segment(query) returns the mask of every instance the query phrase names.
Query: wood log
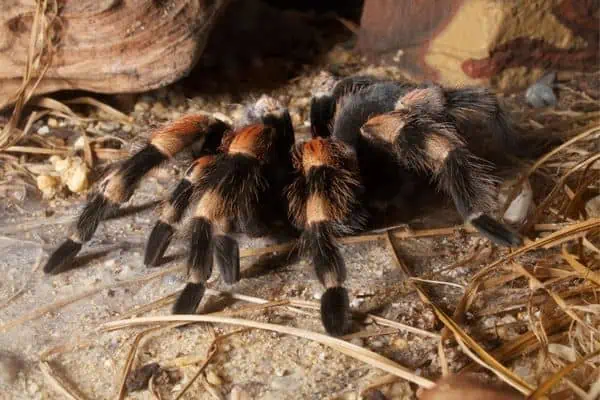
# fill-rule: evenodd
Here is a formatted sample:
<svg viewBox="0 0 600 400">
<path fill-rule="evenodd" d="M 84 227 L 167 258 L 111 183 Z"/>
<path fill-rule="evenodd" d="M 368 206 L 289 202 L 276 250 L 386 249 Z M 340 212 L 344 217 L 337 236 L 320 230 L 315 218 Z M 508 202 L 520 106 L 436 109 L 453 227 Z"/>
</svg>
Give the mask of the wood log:
<svg viewBox="0 0 600 400">
<path fill-rule="evenodd" d="M 600 58 L 600 47 L 599 0 L 396 0 L 365 0 L 357 46 L 358 50 L 370 57 L 383 63 L 394 63 L 406 70 L 414 79 L 437 81 L 446 84 L 473 84 L 492 85 L 504 89 L 524 87 L 538 78 L 545 70 L 564 71 L 588 71 L 597 69 Z"/>
<path fill-rule="evenodd" d="M 104 93 L 123 93 L 140 92 L 164 86 L 177 80 L 189 73 L 204 49 L 208 35 L 229 0 L 88 0 L 66 1 L 59 1 L 60 29 L 57 34 L 59 40 L 51 65 L 36 90 L 36 95 L 66 89 L 78 89 Z M 36 4 L 36 0 L 3 0 L 3 10 L 0 14 L 0 110 L 14 101 L 13 95 L 21 85 L 27 61 L 27 57 Z"/>
</svg>

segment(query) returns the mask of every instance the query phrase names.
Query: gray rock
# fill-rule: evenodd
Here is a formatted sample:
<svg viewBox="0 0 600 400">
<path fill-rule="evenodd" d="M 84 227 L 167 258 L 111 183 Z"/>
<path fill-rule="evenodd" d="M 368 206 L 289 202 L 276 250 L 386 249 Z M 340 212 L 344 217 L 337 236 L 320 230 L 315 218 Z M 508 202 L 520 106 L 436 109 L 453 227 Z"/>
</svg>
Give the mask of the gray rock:
<svg viewBox="0 0 600 400">
<path fill-rule="evenodd" d="M 545 75 L 527 89 L 525 94 L 526 102 L 531 106 L 535 108 L 540 108 L 557 105 L 557 98 L 553 91 L 552 86 L 556 76 L 556 75 L 553 71 L 552 73 Z"/>
</svg>

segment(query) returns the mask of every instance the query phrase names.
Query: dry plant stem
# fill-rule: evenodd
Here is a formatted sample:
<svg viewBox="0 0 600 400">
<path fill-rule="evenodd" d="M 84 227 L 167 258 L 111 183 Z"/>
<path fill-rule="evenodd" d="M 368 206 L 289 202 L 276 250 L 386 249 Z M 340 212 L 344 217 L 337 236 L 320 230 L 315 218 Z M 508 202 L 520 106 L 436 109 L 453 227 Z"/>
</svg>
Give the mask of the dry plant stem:
<svg viewBox="0 0 600 400">
<path fill-rule="evenodd" d="M 455 322 L 438 307 L 431 300 L 417 281 L 409 280 L 416 290 L 423 302 L 431 307 L 438 318 L 454 335 L 457 340 L 462 340 L 484 360 L 485 366 L 510 385 L 525 394 L 529 394 L 533 389 L 524 381 L 501 364 L 473 339 Z M 387 235 L 388 242 L 398 266 L 410 277 L 413 275 L 398 254 L 392 241 L 390 235 Z"/>
<path fill-rule="evenodd" d="M 318 342 L 322 344 L 330 347 L 342 353 L 414 383 L 427 388 L 433 387 L 434 383 L 427 379 L 417 375 L 404 367 L 378 354 L 371 351 L 339 339 L 326 335 L 297 328 L 248 320 L 208 315 L 183 315 L 181 316 L 168 316 L 137 318 L 106 323 L 101 325 L 99 329 L 102 331 L 107 331 L 134 326 L 158 323 L 175 322 L 179 321 L 196 322 L 209 322 L 229 324 L 271 331 L 299 337 Z"/>
<path fill-rule="evenodd" d="M 184 394 L 188 391 L 191 386 L 196 380 L 204 370 L 218 349 L 214 341 L 209 348 L 208 354 L 196 373 L 190 380 L 187 384 L 174 400 L 178 400 L 182 398 Z"/>
<path fill-rule="evenodd" d="M 65 397 L 72 400 L 86 400 L 85 396 L 74 389 L 66 382 L 59 376 L 55 374 L 47 361 L 40 361 L 39 365 L 42 372 L 45 378 L 51 385 L 53 387 Z"/>
<path fill-rule="evenodd" d="M 0 133 L 0 151 L 16 143 L 20 136 L 14 134 L 13 130 L 19 125 L 23 109 L 29 100 L 51 64 L 54 52 L 53 38 L 50 37 L 53 31 L 55 23 L 59 22 L 58 17 L 58 6 L 56 1 L 41 0 L 36 2 L 36 8 L 32 26 L 26 66 L 23 76 L 23 81 L 21 86 L 15 94 L 15 106 L 8 122 Z"/>
<path fill-rule="evenodd" d="M 600 353 L 600 349 L 599 349 L 578 360 L 574 362 L 569 364 L 553 375 L 540 385 L 528 398 L 528 400 L 534 400 L 539 399 L 547 393 L 564 377 L 579 366 L 592 358 L 597 357 Z"/>
<path fill-rule="evenodd" d="M 93 106 L 97 108 L 106 114 L 107 114 L 113 119 L 123 123 L 133 123 L 133 117 L 128 116 L 112 107 L 93 98 L 89 97 L 80 97 L 74 99 L 68 100 L 64 103 L 71 104 L 81 104 Z"/>
<path fill-rule="evenodd" d="M 513 188 L 507 198 L 507 203 L 504 208 L 506 208 L 512 199 L 516 198 L 518 192 L 527 178 L 528 178 L 542 165 L 554 156 L 573 144 L 594 134 L 600 131 L 600 125 L 594 124 L 594 126 L 578 134 L 569 140 L 544 155 L 535 162 L 526 172 L 522 174 L 521 178 L 515 183 Z M 598 113 L 594 113 L 594 118 L 596 118 Z"/>
<path fill-rule="evenodd" d="M 536 240 L 498 259 L 487 266 L 473 276 L 461 300 L 457 306 L 455 313 L 455 319 L 460 321 L 474 299 L 481 284 L 485 277 L 501 264 L 511 260 L 518 256 L 534 249 L 554 247 L 566 241 L 574 240 L 584 235 L 593 230 L 600 228 L 600 218 L 593 218 L 586 221 L 571 224 L 566 227 L 547 236 Z"/>
<path fill-rule="evenodd" d="M 42 148 L 38 147 L 18 146 L 12 146 L 5 149 L 4 151 L 14 153 L 34 154 L 53 155 L 60 155 L 64 156 L 69 154 L 70 152 L 69 150 L 53 149 Z"/>
<path fill-rule="evenodd" d="M 127 393 L 126 381 L 134 362 L 138 347 L 142 339 L 147 335 L 151 333 L 169 327 L 163 327 L 161 326 L 147 329 L 137 334 L 128 353 L 127 359 L 121 374 L 119 389 L 117 396 L 118 400 L 123 400 Z"/>
<path fill-rule="evenodd" d="M 68 298 L 62 299 L 53 303 L 39 308 L 16 319 L 10 321 L 0 326 L 0 332 L 4 332 L 14 328 L 22 323 L 36 319 L 50 312 L 55 311 L 80 300 L 87 298 L 105 290 L 149 281 L 179 270 L 183 268 L 182 266 L 173 266 L 162 271 L 139 278 L 123 281 L 116 283 L 104 285 L 101 286 Z"/>
<path fill-rule="evenodd" d="M 585 322 L 576 314 L 571 310 L 569 305 L 557 294 L 542 283 L 537 279 L 518 263 L 512 263 L 513 267 L 517 269 L 522 275 L 529 279 L 530 283 L 532 287 L 532 297 L 534 291 L 538 289 L 544 289 L 547 293 L 562 310 L 564 312 L 575 321 L 579 322 L 583 326 L 584 326 L 589 330 L 597 335 L 600 335 L 599 331 Z"/>
<path fill-rule="evenodd" d="M 600 153 L 598 153 L 577 164 L 561 177 L 554 187 L 544 200 L 540 203 L 530 221 L 525 225 L 524 229 L 529 229 L 537 220 L 540 216 L 543 210 L 545 210 L 554 196 L 558 191 L 565 183 L 568 177 L 580 169 L 586 167 L 595 163 L 600 160 Z"/>
<path fill-rule="evenodd" d="M 565 245 L 562 248 L 562 257 L 582 278 L 587 279 L 591 281 L 598 286 L 600 286 L 600 273 L 591 270 L 577 260 L 575 256 L 567 251 Z"/>
<path fill-rule="evenodd" d="M 385 376 L 378 378 L 374 381 L 368 385 L 363 388 L 360 393 L 361 396 L 365 396 L 366 393 L 372 390 L 380 387 L 383 386 L 392 384 L 398 381 L 400 379 L 396 376 L 392 375 L 385 375 Z"/>
<path fill-rule="evenodd" d="M 206 367 L 212 358 L 218 350 L 218 343 L 228 337 L 248 330 L 248 328 L 243 328 L 219 336 L 214 338 L 208 349 L 208 352 L 204 360 L 196 374 L 178 395 L 175 400 L 181 399 L 186 392 L 200 375 Z"/>
<path fill-rule="evenodd" d="M 224 400 L 223 396 L 207 381 L 206 376 L 201 377 L 201 382 L 206 391 L 215 399 L 218 400 Z"/>
<path fill-rule="evenodd" d="M 441 337 L 438 343 L 438 354 L 442 371 L 442 376 L 444 377 L 449 375 L 449 367 L 447 359 L 445 353 L 443 344 L 443 340 Z"/>
</svg>

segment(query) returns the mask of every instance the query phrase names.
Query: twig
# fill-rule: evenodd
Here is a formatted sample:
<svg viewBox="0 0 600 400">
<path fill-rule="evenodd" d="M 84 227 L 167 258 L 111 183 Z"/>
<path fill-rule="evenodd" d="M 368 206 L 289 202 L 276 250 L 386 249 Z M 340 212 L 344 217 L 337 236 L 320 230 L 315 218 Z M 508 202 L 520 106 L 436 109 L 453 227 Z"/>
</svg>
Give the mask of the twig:
<svg viewBox="0 0 600 400">
<path fill-rule="evenodd" d="M 210 315 L 179 315 L 137 318 L 106 323 L 100 326 L 100 331 L 107 331 L 134 326 L 156 323 L 179 322 L 210 322 L 237 325 L 276 332 L 300 337 L 321 343 L 354 358 L 393 374 L 414 383 L 427 388 L 433 387 L 434 383 L 427 379 L 416 374 L 402 366 L 378 354 L 366 349 L 343 340 L 322 334 L 292 327 L 227 317 L 216 316 Z"/>
</svg>

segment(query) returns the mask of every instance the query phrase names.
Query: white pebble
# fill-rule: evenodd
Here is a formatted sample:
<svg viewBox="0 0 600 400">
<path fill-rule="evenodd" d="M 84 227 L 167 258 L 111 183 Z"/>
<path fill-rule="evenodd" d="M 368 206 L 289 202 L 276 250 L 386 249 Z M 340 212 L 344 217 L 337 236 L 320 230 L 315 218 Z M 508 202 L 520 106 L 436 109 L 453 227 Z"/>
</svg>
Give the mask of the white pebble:
<svg viewBox="0 0 600 400">
<path fill-rule="evenodd" d="M 353 308 L 358 308 L 363 302 L 364 304 L 364 299 L 360 298 L 355 298 L 351 301 L 350 306 Z"/>
<path fill-rule="evenodd" d="M 45 135 L 49 133 L 50 131 L 48 126 L 44 125 L 38 129 L 37 133 L 41 135 Z"/>
<path fill-rule="evenodd" d="M 585 206 L 586 214 L 587 212 L 589 218 L 599 217 L 600 215 L 600 195 L 599 195 L 587 201 Z"/>
</svg>

